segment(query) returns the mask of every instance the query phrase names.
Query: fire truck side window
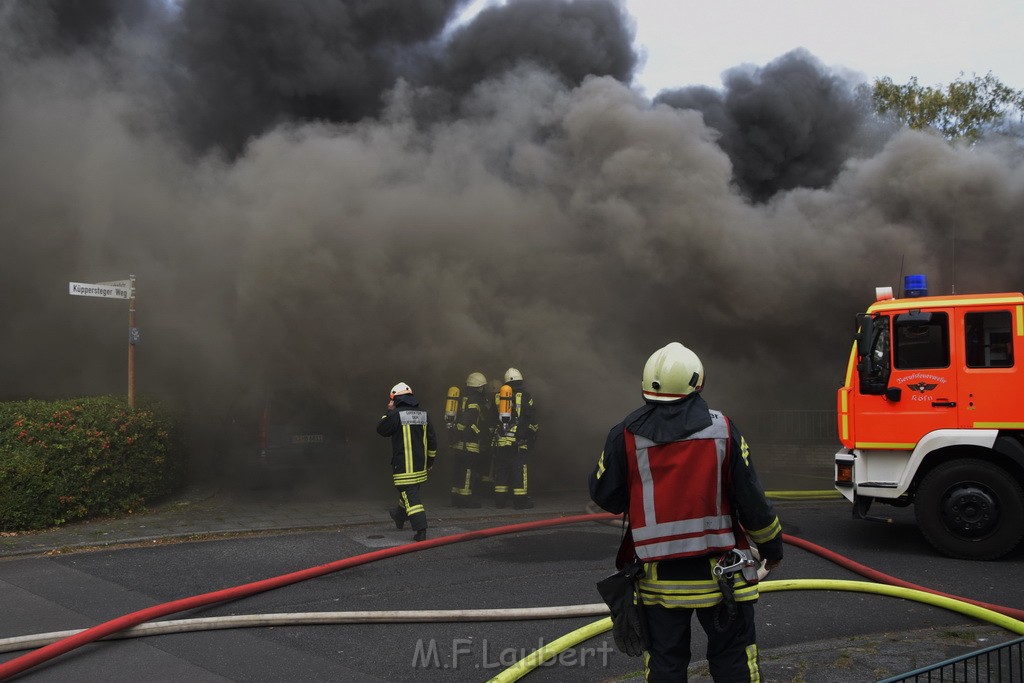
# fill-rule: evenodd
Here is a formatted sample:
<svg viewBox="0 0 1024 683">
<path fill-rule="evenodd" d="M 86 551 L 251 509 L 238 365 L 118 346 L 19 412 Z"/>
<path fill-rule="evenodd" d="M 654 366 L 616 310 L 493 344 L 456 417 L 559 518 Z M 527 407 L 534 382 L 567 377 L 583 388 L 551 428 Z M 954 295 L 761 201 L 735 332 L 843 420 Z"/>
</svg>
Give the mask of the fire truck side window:
<svg viewBox="0 0 1024 683">
<path fill-rule="evenodd" d="M 943 368 L 949 366 L 948 315 L 943 312 L 912 312 L 897 315 L 894 322 L 894 364 L 897 369 L 906 369 Z"/>
<path fill-rule="evenodd" d="M 1013 353 L 1012 318 L 1010 311 L 967 312 L 964 317 L 965 327 L 965 345 L 967 366 L 973 368 L 1001 368 L 1013 366 Z"/>
</svg>

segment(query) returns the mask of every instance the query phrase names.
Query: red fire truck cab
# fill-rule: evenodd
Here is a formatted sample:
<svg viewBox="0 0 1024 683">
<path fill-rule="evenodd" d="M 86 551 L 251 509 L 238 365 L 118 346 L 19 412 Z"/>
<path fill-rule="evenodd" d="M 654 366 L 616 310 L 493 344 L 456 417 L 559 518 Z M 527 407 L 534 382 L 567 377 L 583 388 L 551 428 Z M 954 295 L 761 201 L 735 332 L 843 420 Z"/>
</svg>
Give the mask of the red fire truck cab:
<svg viewBox="0 0 1024 683">
<path fill-rule="evenodd" d="M 943 554 L 964 559 L 995 559 L 1012 551 L 1024 536 L 1024 293 L 928 296 L 924 275 L 907 276 L 904 295 L 894 299 L 890 288 L 878 288 L 875 303 L 857 317 L 857 328 L 844 383 L 837 395 L 838 433 L 843 446 L 835 456 L 835 486 L 853 504 L 855 516 L 875 520 L 867 514 L 873 502 L 904 506 L 914 504 L 916 520 L 925 538 Z"/>
</svg>

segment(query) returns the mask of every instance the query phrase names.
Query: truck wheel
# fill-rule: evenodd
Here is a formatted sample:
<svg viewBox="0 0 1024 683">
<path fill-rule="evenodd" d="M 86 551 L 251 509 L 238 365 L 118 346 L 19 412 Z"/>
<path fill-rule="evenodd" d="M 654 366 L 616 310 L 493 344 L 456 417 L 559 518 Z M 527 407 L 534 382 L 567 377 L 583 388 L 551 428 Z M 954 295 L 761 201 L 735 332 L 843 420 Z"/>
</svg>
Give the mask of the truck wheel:
<svg viewBox="0 0 1024 683">
<path fill-rule="evenodd" d="M 985 461 L 970 459 L 958 459 L 940 465 L 926 475 L 918 488 L 915 504 L 915 515 L 920 529 L 930 544 L 945 555 L 962 559 L 991 560 L 1002 556 L 1014 549 L 1024 535 L 1024 492 L 1010 473 L 998 466 Z"/>
</svg>

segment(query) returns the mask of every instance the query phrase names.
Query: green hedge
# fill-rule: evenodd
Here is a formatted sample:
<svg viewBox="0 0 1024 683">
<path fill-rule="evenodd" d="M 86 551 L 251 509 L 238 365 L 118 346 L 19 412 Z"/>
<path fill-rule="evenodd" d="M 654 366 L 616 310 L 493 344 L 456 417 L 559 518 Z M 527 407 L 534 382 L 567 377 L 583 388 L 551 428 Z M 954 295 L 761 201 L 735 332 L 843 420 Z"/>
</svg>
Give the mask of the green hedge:
<svg viewBox="0 0 1024 683">
<path fill-rule="evenodd" d="M 55 401 L 36 400 L 0 403 L 0 531 L 17 531 L 43 528 L 96 516 L 121 514 L 140 509 L 145 502 L 172 492 L 183 483 L 186 470 L 178 415 L 157 402 L 143 401 L 130 410 L 124 398 L 100 397 Z"/>
</svg>

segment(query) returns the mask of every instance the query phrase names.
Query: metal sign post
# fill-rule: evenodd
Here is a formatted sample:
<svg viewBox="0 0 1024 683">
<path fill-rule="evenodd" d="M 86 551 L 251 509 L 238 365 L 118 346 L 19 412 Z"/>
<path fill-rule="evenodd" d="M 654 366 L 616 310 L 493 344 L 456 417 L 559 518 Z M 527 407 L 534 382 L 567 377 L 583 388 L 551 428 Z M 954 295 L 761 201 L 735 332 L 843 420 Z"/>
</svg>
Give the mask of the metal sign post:
<svg viewBox="0 0 1024 683">
<path fill-rule="evenodd" d="M 130 410 L 135 408 L 135 346 L 139 338 L 138 328 L 136 326 L 136 303 L 135 274 L 130 274 L 130 283 L 129 316 L 128 363 L 128 401 Z"/>
<path fill-rule="evenodd" d="M 94 283 L 87 283 L 69 282 L 69 295 L 108 298 L 128 299 L 129 303 L 128 387 L 128 400 L 129 408 L 135 408 L 135 346 L 139 341 L 140 337 L 136 322 L 136 297 L 135 293 L 136 277 L 132 273 L 128 280 Z"/>
</svg>

